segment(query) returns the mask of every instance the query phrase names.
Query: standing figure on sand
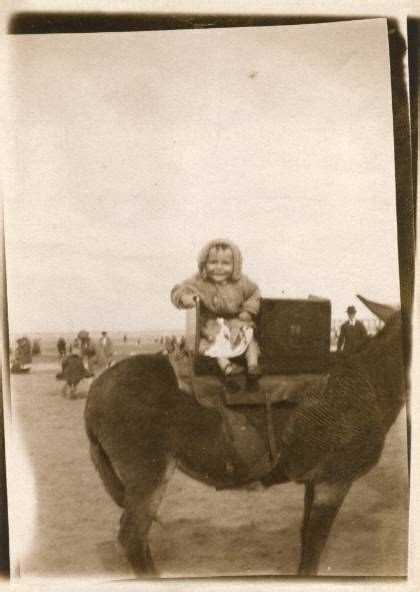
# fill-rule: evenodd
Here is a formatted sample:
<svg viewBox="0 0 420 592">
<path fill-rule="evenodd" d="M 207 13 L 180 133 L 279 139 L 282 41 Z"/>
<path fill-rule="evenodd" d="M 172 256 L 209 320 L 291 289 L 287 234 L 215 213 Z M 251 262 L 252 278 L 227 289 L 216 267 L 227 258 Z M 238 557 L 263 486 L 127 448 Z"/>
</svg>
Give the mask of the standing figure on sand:
<svg viewBox="0 0 420 592">
<path fill-rule="evenodd" d="M 86 372 L 81 355 L 80 345 L 76 344 L 72 346 L 72 350 L 62 361 L 62 372 L 56 377 L 65 381 L 62 391 L 62 395 L 66 398 L 73 399 L 77 398 L 76 390 L 78 385 L 82 379 L 86 376 Z"/>
<path fill-rule="evenodd" d="M 17 340 L 13 358 L 11 368 L 12 373 L 25 373 L 30 371 L 32 362 L 32 348 L 31 341 L 26 337 L 22 337 Z"/>
<path fill-rule="evenodd" d="M 67 345 L 66 341 L 63 337 L 59 337 L 59 338 L 57 342 L 57 349 L 59 357 L 61 358 L 65 357 L 65 356 L 67 352 Z"/>
<path fill-rule="evenodd" d="M 96 348 L 90 335 L 88 331 L 80 330 L 77 336 L 77 342 L 80 347 L 82 359 L 85 366 L 88 372 L 87 376 L 93 376 L 94 372 L 94 367 L 96 359 Z"/>
<path fill-rule="evenodd" d="M 242 256 L 240 250 L 231 240 L 217 239 L 207 243 L 199 253 L 198 262 L 198 273 L 174 287 L 171 292 L 171 299 L 176 308 L 191 308 L 195 306 L 195 299 L 200 298 L 202 315 L 201 324 L 200 352 L 207 356 L 216 358 L 219 368 L 225 376 L 232 376 L 242 372 L 243 368 L 231 360 L 245 353 L 248 377 L 255 380 L 260 378 L 261 370 L 258 362 L 260 351 L 254 335 L 255 318 L 259 311 L 261 297 L 258 285 L 242 273 Z"/>
<path fill-rule="evenodd" d="M 106 368 L 110 366 L 113 354 L 113 345 L 111 340 L 106 331 L 102 331 L 101 336 L 98 342 L 97 351 L 97 364 L 99 368 Z"/>
<path fill-rule="evenodd" d="M 341 325 L 340 332 L 337 344 L 337 351 L 346 354 L 352 353 L 356 351 L 365 344 L 368 339 L 367 331 L 363 323 L 356 319 L 356 308 L 353 306 L 348 306 L 346 311 L 348 316 L 348 321 L 347 321 Z"/>
</svg>

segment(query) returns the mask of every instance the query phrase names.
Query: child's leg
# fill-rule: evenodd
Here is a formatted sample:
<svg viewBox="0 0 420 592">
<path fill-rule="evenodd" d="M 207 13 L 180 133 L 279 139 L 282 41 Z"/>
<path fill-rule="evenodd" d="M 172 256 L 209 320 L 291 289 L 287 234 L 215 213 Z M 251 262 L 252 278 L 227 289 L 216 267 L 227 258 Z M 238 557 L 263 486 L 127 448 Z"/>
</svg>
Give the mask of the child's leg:
<svg viewBox="0 0 420 592">
<path fill-rule="evenodd" d="M 243 370 L 242 367 L 232 362 L 227 358 L 216 358 L 218 364 L 223 373 L 227 376 L 231 376 L 242 373 Z"/>
<path fill-rule="evenodd" d="M 258 344 L 254 338 L 253 337 L 245 353 L 248 369 L 250 368 L 254 368 L 258 366 L 259 348 Z"/>
<path fill-rule="evenodd" d="M 216 358 L 218 364 L 223 373 L 226 369 L 230 362 L 228 358 Z"/>
</svg>

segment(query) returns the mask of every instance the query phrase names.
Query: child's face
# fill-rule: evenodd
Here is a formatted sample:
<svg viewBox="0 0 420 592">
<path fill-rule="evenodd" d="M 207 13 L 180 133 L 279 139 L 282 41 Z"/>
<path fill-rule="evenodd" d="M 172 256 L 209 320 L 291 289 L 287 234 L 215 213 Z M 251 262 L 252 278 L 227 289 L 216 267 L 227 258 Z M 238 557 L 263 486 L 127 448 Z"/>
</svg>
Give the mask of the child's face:
<svg viewBox="0 0 420 592">
<path fill-rule="evenodd" d="M 233 271 L 233 255 L 232 250 L 228 248 L 224 249 L 213 247 L 210 251 L 207 260 L 205 269 L 207 277 L 216 283 L 223 283 L 231 278 Z"/>
</svg>

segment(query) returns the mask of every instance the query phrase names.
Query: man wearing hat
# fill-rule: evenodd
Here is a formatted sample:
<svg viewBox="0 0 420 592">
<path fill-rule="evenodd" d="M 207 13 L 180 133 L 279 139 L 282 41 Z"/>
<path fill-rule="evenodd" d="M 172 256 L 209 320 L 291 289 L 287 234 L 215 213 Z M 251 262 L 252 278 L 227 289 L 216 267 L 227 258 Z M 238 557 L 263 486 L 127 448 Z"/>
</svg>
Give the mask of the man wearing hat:
<svg viewBox="0 0 420 592">
<path fill-rule="evenodd" d="M 101 368 L 105 368 L 110 366 L 113 353 L 113 345 L 111 340 L 106 331 L 102 331 L 101 336 L 98 343 L 98 352 L 97 350 L 98 366 Z"/>
<path fill-rule="evenodd" d="M 362 322 L 356 319 L 356 308 L 353 306 L 348 306 L 346 311 L 349 319 L 341 326 L 337 346 L 337 352 L 341 351 L 346 354 L 357 351 L 358 349 L 368 338 L 367 330 Z"/>
</svg>

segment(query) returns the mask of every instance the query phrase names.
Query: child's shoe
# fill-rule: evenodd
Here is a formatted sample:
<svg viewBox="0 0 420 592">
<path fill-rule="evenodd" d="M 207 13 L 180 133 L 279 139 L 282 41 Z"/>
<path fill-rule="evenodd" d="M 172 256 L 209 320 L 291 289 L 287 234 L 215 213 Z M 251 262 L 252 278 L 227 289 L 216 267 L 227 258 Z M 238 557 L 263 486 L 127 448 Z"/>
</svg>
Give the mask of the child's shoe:
<svg viewBox="0 0 420 592">
<path fill-rule="evenodd" d="M 249 377 L 255 380 L 261 378 L 262 374 L 261 368 L 257 365 L 256 366 L 252 366 L 248 367 L 248 371 L 247 372 Z"/>
</svg>

